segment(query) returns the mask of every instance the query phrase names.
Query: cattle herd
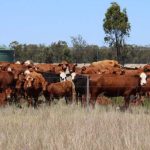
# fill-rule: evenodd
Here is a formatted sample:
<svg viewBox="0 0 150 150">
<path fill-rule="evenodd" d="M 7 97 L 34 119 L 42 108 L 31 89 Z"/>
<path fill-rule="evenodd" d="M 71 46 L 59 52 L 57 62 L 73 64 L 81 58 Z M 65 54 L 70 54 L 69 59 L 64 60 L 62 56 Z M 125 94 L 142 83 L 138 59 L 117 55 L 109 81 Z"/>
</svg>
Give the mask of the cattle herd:
<svg viewBox="0 0 150 150">
<path fill-rule="evenodd" d="M 132 99 L 142 102 L 142 97 L 149 93 L 150 89 L 150 65 L 145 65 L 144 67 L 136 68 L 130 68 L 124 67 L 114 60 L 104 60 L 102 61 L 94 62 L 87 66 L 79 67 L 78 64 L 70 63 L 66 61 L 62 61 L 61 63 L 57 64 L 34 63 L 30 61 L 20 62 L 18 61 L 14 63 L 4 62 L 0 62 L 0 105 L 4 106 L 7 104 L 20 104 L 22 98 L 26 100 L 29 107 L 30 106 L 37 107 L 39 103 L 39 96 L 43 95 L 45 98 L 44 102 L 50 105 L 53 100 L 58 98 L 64 97 L 67 104 L 74 103 L 78 105 L 79 101 L 84 108 L 88 104 L 94 108 L 97 99 L 99 95 L 103 95 L 109 97 L 115 97 L 120 96 L 124 97 L 124 105 L 120 108 L 128 108 L 132 96 Z"/>
</svg>

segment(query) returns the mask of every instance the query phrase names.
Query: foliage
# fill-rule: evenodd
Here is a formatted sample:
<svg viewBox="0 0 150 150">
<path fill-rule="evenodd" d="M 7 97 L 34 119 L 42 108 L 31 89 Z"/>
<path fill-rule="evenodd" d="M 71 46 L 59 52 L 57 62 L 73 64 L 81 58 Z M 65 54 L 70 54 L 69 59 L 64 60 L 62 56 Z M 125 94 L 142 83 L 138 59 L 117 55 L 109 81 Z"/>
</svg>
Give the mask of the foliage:
<svg viewBox="0 0 150 150">
<path fill-rule="evenodd" d="M 117 59 L 120 60 L 121 54 L 120 49 L 124 46 L 125 38 L 125 37 L 129 36 L 130 27 L 130 23 L 129 23 L 127 14 L 126 9 L 123 9 L 123 11 L 120 10 L 120 6 L 115 2 L 113 2 L 105 14 L 105 17 L 103 21 L 104 22 L 103 27 L 106 35 L 104 39 L 105 41 L 105 42 L 109 43 L 109 46 L 114 47 L 115 47 L 117 54 Z"/>
<path fill-rule="evenodd" d="M 24 61 L 27 60 L 33 60 L 34 62 L 45 63 L 57 63 L 63 61 L 61 60 L 66 60 L 70 62 L 86 63 L 90 63 L 94 61 L 97 61 L 107 59 L 114 59 L 116 60 L 115 52 L 113 48 L 105 47 L 100 47 L 96 45 L 90 45 L 86 44 L 81 50 L 76 49 L 76 47 L 69 47 L 67 43 L 64 41 L 53 42 L 52 44 L 48 46 L 40 44 L 41 45 L 31 44 L 22 44 L 15 41 L 10 44 L 10 46 L 14 48 L 15 52 L 16 60 Z M 134 45 L 124 45 L 124 50 L 122 54 L 122 58 L 124 61 L 124 63 L 150 63 L 150 47 L 142 47 Z"/>
</svg>

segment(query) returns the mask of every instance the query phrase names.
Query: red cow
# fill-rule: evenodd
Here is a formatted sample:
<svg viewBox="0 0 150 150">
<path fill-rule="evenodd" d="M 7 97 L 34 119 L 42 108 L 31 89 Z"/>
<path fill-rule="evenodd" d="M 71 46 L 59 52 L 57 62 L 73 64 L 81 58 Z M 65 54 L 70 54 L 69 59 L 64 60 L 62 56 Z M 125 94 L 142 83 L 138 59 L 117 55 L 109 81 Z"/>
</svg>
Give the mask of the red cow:
<svg viewBox="0 0 150 150">
<path fill-rule="evenodd" d="M 59 99 L 57 98 L 65 97 L 66 101 L 67 104 L 72 101 L 73 97 L 73 95 L 75 92 L 73 83 L 70 81 L 65 81 L 61 82 L 53 83 L 48 83 L 47 86 L 46 91 L 44 91 L 44 95 L 47 101 L 49 101 L 49 105 L 54 98 L 55 98 Z"/>
<path fill-rule="evenodd" d="M 90 91 L 91 95 L 90 102 L 94 107 L 96 99 L 99 94 L 104 93 L 105 96 L 115 97 L 118 96 L 123 96 L 125 101 L 125 107 L 123 108 L 128 108 L 130 100 L 130 96 L 132 95 L 136 95 L 137 92 L 140 92 L 141 88 L 142 87 L 147 84 L 147 79 L 146 81 L 147 75 L 144 73 L 142 73 L 136 76 L 118 75 L 104 75 L 106 76 L 98 75 L 90 76 Z"/>
<path fill-rule="evenodd" d="M 9 100 L 10 100 L 12 92 L 11 88 L 8 88 L 6 89 L 1 92 L 0 93 L 0 106 L 2 106 L 6 105 L 8 99 Z"/>
</svg>

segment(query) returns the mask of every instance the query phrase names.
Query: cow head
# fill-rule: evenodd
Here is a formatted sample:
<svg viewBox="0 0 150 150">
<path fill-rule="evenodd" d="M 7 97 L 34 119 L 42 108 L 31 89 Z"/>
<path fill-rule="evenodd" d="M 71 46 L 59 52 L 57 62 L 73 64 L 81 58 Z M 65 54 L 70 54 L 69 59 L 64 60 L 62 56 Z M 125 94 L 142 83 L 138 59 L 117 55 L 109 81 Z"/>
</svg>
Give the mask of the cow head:
<svg viewBox="0 0 150 150">
<path fill-rule="evenodd" d="M 8 72 L 12 72 L 12 68 L 10 67 L 8 67 L 7 70 Z"/>
<path fill-rule="evenodd" d="M 14 76 L 14 79 L 17 80 L 20 73 L 20 71 L 13 69 L 15 68 L 8 67 L 7 70 L 8 72 L 12 72 Z"/>
<path fill-rule="evenodd" d="M 16 61 L 15 64 L 21 64 L 21 62 L 20 61 Z"/>
<path fill-rule="evenodd" d="M 68 65 L 69 71 L 71 73 L 75 72 L 77 64 L 78 63 L 74 64 L 72 64 L 72 63 Z"/>
<path fill-rule="evenodd" d="M 11 98 L 12 90 L 11 88 L 7 88 L 5 91 L 6 97 L 8 99 L 10 99 Z"/>
<path fill-rule="evenodd" d="M 66 81 L 67 77 L 66 73 L 64 72 L 60 72 L 60 82 L 65 81 Z"/>
<path fill-rule="evenodd" d="M 143 71 L 140 75 L 140 80 L 141 78 L 140 83 L 140 85 L 143 86 L 147 83 L 147 76 Z"/>
<path fill-rule="evenodd" d="M 28 69 L 24 71 L 24 75 L 29 75 L 31 73 L 29 69 Z"/>
<path fill-rule="evenodd" d="M 67 77 L 70 76 L 70 71 L 68 65 L 65 71 L 66 76 L 67 74 Z"/>
<path fill-rule="evenodd" d="M 25 81 L 25 77 L 24 73 L 20 73 L 22 74 L 19 74 L 18 81 L 17 79 L 15 88 L 17 89 L 21 89 Z"/>
<path fill-rule="evenodd" d="M 35 79 L 30 76 L 28 75 L 27 74 L 25 84 L 27 88 L 31 87 L 34 80 Z"/>
<path fill-rule="evenodd" d="M 72 80 L 74 80 L 76 75 L 76 73 L 74 72 L 70 74 L 72 75 L 71 76 Z"/>
</svg>

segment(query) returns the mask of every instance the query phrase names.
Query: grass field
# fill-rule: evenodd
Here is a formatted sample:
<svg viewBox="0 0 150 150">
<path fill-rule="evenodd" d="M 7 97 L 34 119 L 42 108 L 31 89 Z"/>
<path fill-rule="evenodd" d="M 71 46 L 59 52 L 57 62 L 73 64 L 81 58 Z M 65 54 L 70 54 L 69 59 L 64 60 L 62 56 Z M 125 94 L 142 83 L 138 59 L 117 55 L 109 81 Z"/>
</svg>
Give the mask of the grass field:
<svg viewBox="0 0 150 150">
<path fill-rule="evenodd" d="M 22 109 L 17 108 L 14 106 L 7 106 L 4 108 L 0 108 L 0 149 L 3 150 L 69 150 L 150 150 L 150 110 L 145 107 L 133 107 L 125 112 L 116 111 L 114 107 L 110 106 L 96 106 L 95 110 L 89 109 L 84 109 L 79 106 L 70 105 L 68 106 L 61 103 L 56 104 L 58 105 L 48 106 L 42 106 L 37 109 L 29 108 L 25 107 Z"/>
</svg>

